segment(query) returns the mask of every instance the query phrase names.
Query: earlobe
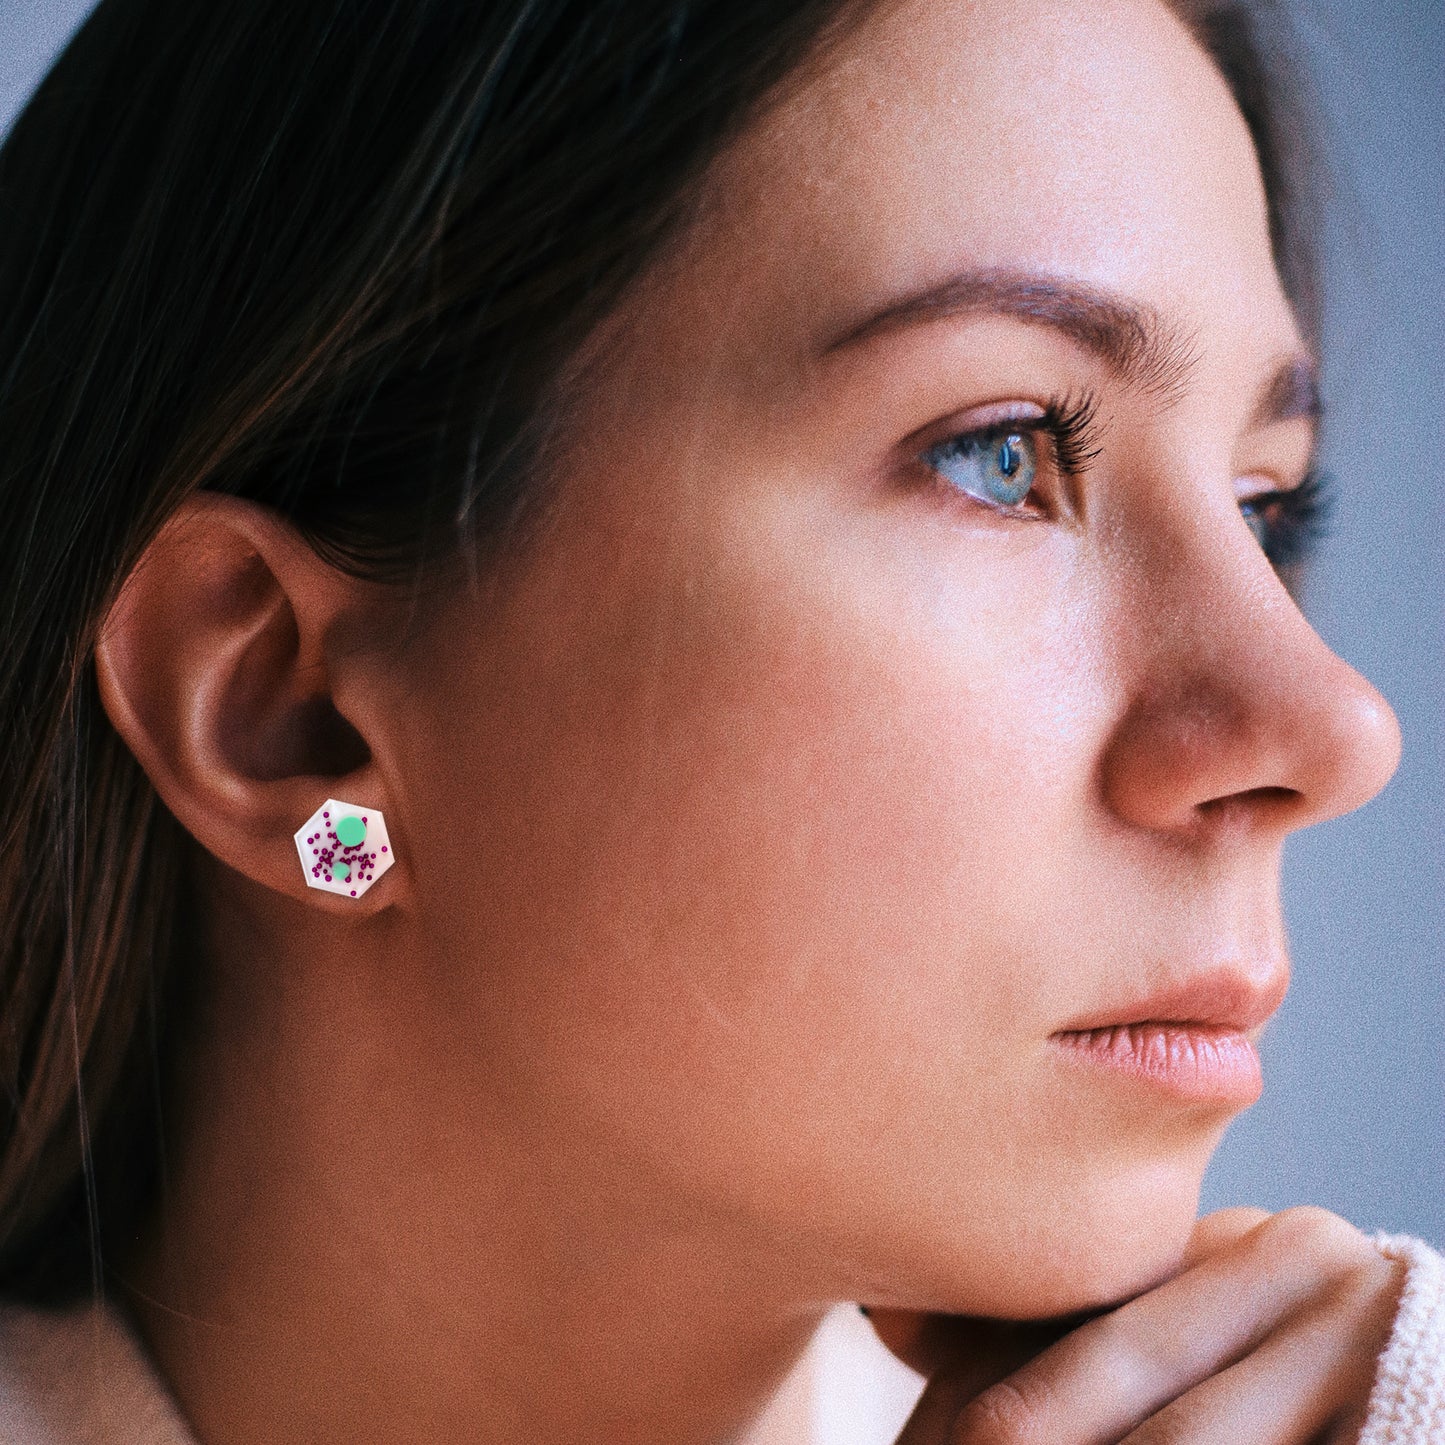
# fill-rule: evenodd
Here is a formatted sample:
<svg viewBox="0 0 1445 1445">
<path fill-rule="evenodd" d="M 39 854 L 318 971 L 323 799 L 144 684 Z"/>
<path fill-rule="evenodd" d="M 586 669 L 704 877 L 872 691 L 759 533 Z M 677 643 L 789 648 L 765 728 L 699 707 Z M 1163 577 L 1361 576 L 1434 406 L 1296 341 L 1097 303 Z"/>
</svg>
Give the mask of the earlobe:
<svg viewBox="0 0 1445 1445">
<path fill-rule="evenodd" d="M 334 798 L 361 799 L 378 821 L 389 798 L 363 727 L 337 707 L 334 636 L 366 602 L 367 587 L 324 563 L 280 516 L 249 502 L 199 493 L 187 499 L 148 546 L 102 624 L 96 651 L 97 680 L 104 711 L 147 773 L 163 802 L 198 842 L 222 863 L 267 888 L 325 908 L 357 912 L 367 888 L 317 890 L 298 857 L 300 831 Z M 395 887 L 368 894 L 362 912 L 384 907 Z M 349 695 L 358 696 L 358 679 L 351 677 Z M 395 856 L 386 838 L 388 867 Z M 369 882 L 381 877 L 373 862 Z M 362 864 L 347 864 L 359 878 Z"/>
</svg>

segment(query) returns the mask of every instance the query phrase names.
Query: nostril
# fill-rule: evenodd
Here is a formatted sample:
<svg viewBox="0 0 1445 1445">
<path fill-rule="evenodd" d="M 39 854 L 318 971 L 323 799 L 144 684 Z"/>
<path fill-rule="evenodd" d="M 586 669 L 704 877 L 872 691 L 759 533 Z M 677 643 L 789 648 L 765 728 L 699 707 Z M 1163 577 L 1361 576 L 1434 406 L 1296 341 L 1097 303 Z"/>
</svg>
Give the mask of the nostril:
<svg viewBox="0 0 1445 1445">
<path fill-rule="evenodd" d="M 1204 801 L 1198 805 L 1199 811 L 1205 813 L 1223 811 L 1231 808 L 1288 805 L 1297 804 L 1303 796 L 1298 790 L 1279 786 L 1264 786 L 1244 790 Z"/>
<path fill-rule="evenodd" d="M 1274 826 L 1285 823 L 1308 806 L 1305 795 L 1297 789 L 1279 786 L 1263 786 L 1242 790 L 1206 800 L 1196 805 L 1196 817 L 1201 821 L 1206 821 L 1212 831 L 1242 832 L 1251 831 L 1263 825 Z"/>
</svg>

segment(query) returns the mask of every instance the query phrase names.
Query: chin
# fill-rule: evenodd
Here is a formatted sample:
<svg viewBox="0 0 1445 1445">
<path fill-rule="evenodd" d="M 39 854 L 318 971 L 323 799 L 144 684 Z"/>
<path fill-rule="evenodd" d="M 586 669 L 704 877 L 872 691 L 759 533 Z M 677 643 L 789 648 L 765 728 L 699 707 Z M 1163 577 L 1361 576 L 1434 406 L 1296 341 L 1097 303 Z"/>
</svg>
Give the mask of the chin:
<svg viewBox="0 0 1445 1445">
<path fill-rule="evenodd" d="M 1138 1248 L 1115 1248 L 1103 1244 L 1086 1260 L 1039 1278 L 1021 1292 L 1020 1307 L 1010 1318 L 1040 1320 L 1082 1312 L 1094 1312 L 1117 1306 L 1166 1282 L 1180 1271 L 1184 1248 L 1190 1230 L 1186 1228 L 1157 1237 Z"/>
<path fill-rule="evenodd" d="M 1116 1306 L 1167 1281 L 1180 1272 L 1184 1251 L 1195 1226 L 1204 1160 L 1192 1168 L 1177 1160 L 1123 1176 L 1041 1183 L 997 1215 L 999 1225 L 970 1230 L 966 1257 L 935 1255 L 939 1272 L 911 1299 L 897 1297 L 904 1292 L 880 1292 L 875 1298 L 901 1307 L 1022 1321 L 1049 1319 Z"/>
<path fill-rule="evenodd" d="M 1079 1199 L 1067 1212 L 1039 1222 L 1030 1232 L 1037 1252 L 1017 1281 L 1016 1308 L 1006 1312 L 1004 1318 L 1042 1319 L 1117 1306 L 1158 1286 L 1180 1272 L 1184 1251 L 1196 1223 L 1201 1176 L 1172 1174 L 1154 1181 L 1150 1188 Z"/>
</svg>

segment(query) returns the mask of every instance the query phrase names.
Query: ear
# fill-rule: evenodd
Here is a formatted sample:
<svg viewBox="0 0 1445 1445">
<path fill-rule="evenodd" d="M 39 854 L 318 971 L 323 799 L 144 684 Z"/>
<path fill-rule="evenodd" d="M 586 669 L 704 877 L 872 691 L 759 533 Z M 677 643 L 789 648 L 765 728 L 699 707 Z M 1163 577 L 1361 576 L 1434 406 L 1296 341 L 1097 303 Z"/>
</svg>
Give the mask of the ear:
<svg viewBox="0 0 1445 1445">
<path fill-rule="evenodd" d="M 200 492 L 187 499 L 146 549 L 101 627 L 95 656 L 100 696 L 108 716 L 179 823 L 215 858 L 259 885 L 328 912 L 366 917 L 400 900 L 407 883 L 394 774 L 372 746 L 379 729 L 375 650 L 358 644 L 383 605 L 378 584 L 359 581 L 324 563 L 283 518 L 253 503 Z M 355 899 L 308 887 L 294 840 L 295 831 L 331 796 L 384 812 L 395 848 L 396 865 Z"/>
</svg>

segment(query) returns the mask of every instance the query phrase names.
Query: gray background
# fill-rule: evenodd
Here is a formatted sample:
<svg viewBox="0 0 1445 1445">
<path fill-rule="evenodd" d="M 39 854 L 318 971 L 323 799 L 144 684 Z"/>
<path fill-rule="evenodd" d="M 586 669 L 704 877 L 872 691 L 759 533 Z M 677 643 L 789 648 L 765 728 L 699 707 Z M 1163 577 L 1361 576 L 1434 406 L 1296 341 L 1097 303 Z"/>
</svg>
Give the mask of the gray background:
<svg viewBox="0 0 1445 1445">
<path fill-rule="evenodd" d="M 1380 687 L 1398 710 L 1405 736 L 1405 759 L 1392 785 L 1368 808 L 1292 839 L 1286 858 L 1286 901 L 1296 961 L 1290 996 L 1265 1037 L 1265 1097 L 1232 1126 L 1205 1181 L 1204 1208 L 1250 1202 L 1275 1210 L 1301 1201 L 1322 1204 L 1368 1228 L 1403 1230 L 1445 1245 L 1445 780 L 1442 775 L 1445 584 L 1445 285 L 1445 196 L 1445 81 L 1445 0 L 1297 0 L 1294 6 L 1326 110 L 1337 181 L 1326 241 L 1329 295 L 1326 465 L 1341 481 L 1336 530 L 1311 580 L 1307 609 L 1329 643 Z M 74 0 L 0 0 L 0 127 L 18 106 L 85 7 Z"/>
</svg>

